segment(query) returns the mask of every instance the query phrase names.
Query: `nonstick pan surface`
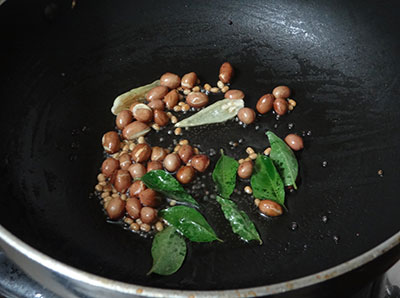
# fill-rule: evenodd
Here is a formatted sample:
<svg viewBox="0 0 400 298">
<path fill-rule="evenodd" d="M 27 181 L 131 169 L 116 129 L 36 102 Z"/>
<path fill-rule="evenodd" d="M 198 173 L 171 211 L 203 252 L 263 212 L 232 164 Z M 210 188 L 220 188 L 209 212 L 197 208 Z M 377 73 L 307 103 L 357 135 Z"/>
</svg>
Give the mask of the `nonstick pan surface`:
<svg viewBox="0 0 400 298">
<path fill-rule="evenodd" d="M 398 191 L 400 158 L 399 111 L 397 104 L 399 93 L 399 50 L 397 2 L 381 4 L 377 1 L 220 1 L 211 3 L 172 1 L 88 1 L 78 1 L 72 10 L 69 1 L 8 1 L 0 8 L 1 48 L 0 86 L 2 134 L 1 151 L 2 195 L 0 212 L 1 224 L 20 239 L 49 256 L 79 269 L 104 277 L 133 284 L 173 289 L 214 290 L 233 289 L 271 284 L 309 275 L 345 262 L 376 246 L 400 230 Z M 172 276 L 145 275 L 151 266 L 151 241 L 124 230 L 120 226 L 108 223 L 97 199 L 91 196 L 102 159 L 101 135 L 114 127 L 114 117 L 109 110 L 114 98 L 128 89 L 151 82 L 167 71 L 179 74 L 196 71 L 203 82 L 216 83 L 219 65 L 229 60 L 237 70 L 233 86 L 246 92 L 246 105 L 254 108 L 259 97 L 277 85 L 284 84 L 292 88 L 298 105 L 294 112 L 277 121 L 272 114 L 261 117 L 257 123 L 245 129 L 233 122 L 190 130 L 184 134 L 203 150 L 223 148 L 227 153 L 239 159 L 250 142 L 259 152 L 268 145 L 264 132 L 270 129 L 282 137 L 291 132 L 304 134 L 305 148 L 299 155 L 301 181 L 298 191 L 287 196 L 287 212 L 281 217 L 270 219 L 259 217 L 251 197 L 243 194 L 232 197 L 255 223 L 265 244 L 243 243 L 231 231 L 216 203 L 199 192 L 196 196 L 203 206 L 204 214 L 224 242 L 207 244 L 190 243 L 187 258 L 182 268 Z M 229 142 L 241 138 L 245 141 L 236 149 L 230 149 Z M 166 132 L 148 137 L 152 144 Z M 214 167 L 217 156 L 211 160 Z M 383 169 L 383 176 L 376 173 Z"/>
</svg>

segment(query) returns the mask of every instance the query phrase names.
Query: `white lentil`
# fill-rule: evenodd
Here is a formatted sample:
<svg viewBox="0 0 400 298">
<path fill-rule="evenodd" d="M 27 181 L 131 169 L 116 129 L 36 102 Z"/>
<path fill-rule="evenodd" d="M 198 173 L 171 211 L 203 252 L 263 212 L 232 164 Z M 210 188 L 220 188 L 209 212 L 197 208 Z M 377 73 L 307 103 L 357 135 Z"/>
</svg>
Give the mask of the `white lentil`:
<svg viewBox="0 0 400 298">
<path fill-rule="evenodd" d="M 135 223 L 132 223 L 129 228 L 132 230 L 137 231 L 138 231 L 140 227 L 139 224 Z"/>
<path fill-rule="evenodd" d="M 296 101 L 292 99 L 288 99 L 289 106 L 290 105 L 294 107 L 297 105 Z"/>
<path fill-rule="evenodd" d="M 212 87 L 211 86 L 210 84 L 206 83 L 205 85 L 204 83 L 204 88 L 206 91 L 210 91 Z"/>
<path fill-rule="evenodd" d="M 249 155 L 249 158 L 253 160 L 255 160 L 257 158 L 257 154 L 255 153 L 253 153 Z"/>
<path fill-rule="evenodd" d="M 246 153 L 249 155 L 255 153 L 254 149 L 251 147 L 247 147 L 246 149 Z"/>
<path fill-rule="evenodd" d="M 221 89 L 224 87 L 225 87 L 225 85 L 222 81 L 218 81 L 217 84 L 218 88 Z"/>
<path fill-rule="evenodd" d="M 104 175 L 105 174 L 100 173 L 99 175 L 98 173 L 97 180 L 100 182 L 102 182 L 106 180 L 106 179 Z"/>
<path fill-rule="evenodd" d="M 160 232 L 161 231 L 165 228 L 164 227 L 162 223 L 163 222 L 158 221 L 155 225 L 156 230 Z"/>
<path fill-rule="evenodd" d="M 251 187 L 250 186 L 246 186 L 245 185 L 244 190 L 247 194 L 252 194 L 253 192 Z"/>
<path fill-rule="evenodd" d="M 159 131 L 160 130 L 160 126 L 156 123 L 155 122 L 152 126 L 153 129 L 157 131 Z"/>
<path fill-rule="evenodd" d="M 221 92 L 225 93 L 229 90 L 229 86 L 224 86 L 221 90 Z"/>
<path fill-rule="evenodd" d="M 182 133 L 182 129 L 179 127 L 175 129 L 174 132 L 175 135 L 181 135 Z"/>
<path fill-rule="evenodd" d="M 188 145 L 189 143 L 190 142 L 186 139 L 181 140 L 179 141 L 179 145 L 183 146 L 184 145 Z"/>
</svg>

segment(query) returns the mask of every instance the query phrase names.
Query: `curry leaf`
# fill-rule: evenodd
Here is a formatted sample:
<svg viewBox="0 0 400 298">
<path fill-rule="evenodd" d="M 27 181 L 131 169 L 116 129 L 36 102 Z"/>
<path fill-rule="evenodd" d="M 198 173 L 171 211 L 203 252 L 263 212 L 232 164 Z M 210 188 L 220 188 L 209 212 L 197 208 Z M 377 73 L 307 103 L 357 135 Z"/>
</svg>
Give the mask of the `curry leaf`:
<svg viewBox="0 0 400 298">
<path fill-rule="evenodd" d="M 276 202 L 282 205 L 284 204 L 285 195 L 283 182 L 271 159 L 267 156 L 263 155 L 258 155 L 256 160 L 253 174 L 251 178 L 251 186 L 253 190 L 253 194 L 255 198 L 264 199 L 268 199 Z"/>
<path fill-rule="evenodd" d="M 185 202 L 191 204 L 195 206 L 199 206 L 192 196 L 188 194 L 179 182 L 170 174 L 162 170 L 154 170 L 145 174 L 141 179 L 147 187 L 165 195 L 166 196 L 181 202 Z"/>
<path fill-rule="evenodd" d="M 262 241 L 253 223 L 245 212 L 238 209 L 237 205 L 233 201 L 217 196 L 216 199 L 220 205 L 226 219 L 230 222 L 233 232 L 239 235 L 244 241 L 257 240 L 262 244 Z"/>
<path fill-rule="evenodd" d="M 293 152 L 287 144 L 281 139 L 272 132 L 268 130 L 267 134 L 271 147 L 270 157 L 273 161 L 279 172 L 281 176 L 285 186 L 289 186 L 293 185 L 294 188 L 297 189 L 296 180 L 298 173 L 298 163 L 296 158 Z"/>
<path fill-rule="evenodd" d="M 195 209 L 185 206 L 175 206 L 170 208 L 163 210 L 159 212 L 160 216 L 164 218 L 169 224 L 173 226 L 182 234 L 191 241 L 198 242 L 210 242 L 215 240 L 219 240 L 214 231 L 203 216 Z"/>
<path fill-rule="evenodd" d="M 218 192 L 221 196 L 225 198 L 229 198 L 235 188 L 237 171 L 239 164 L 236 160 L 228 156 L 224 155 L 221 149 L 221 156 L 216 165 L 213 172 L 212 177 L 217 186 Z"/>
<path fill-rule="evenodd" d="M 174 227 L 170 226 L 162 231 L 157 233 L 154 238 L 152 245 L 151 252 L 153 259 L 153 266 L 147 274 L 156 273 L 162 275 L 170 275 L 176 272 L 181 266 L 185 258 L 187 250 L 185 240 L 179 235 Z"/>
</svg>

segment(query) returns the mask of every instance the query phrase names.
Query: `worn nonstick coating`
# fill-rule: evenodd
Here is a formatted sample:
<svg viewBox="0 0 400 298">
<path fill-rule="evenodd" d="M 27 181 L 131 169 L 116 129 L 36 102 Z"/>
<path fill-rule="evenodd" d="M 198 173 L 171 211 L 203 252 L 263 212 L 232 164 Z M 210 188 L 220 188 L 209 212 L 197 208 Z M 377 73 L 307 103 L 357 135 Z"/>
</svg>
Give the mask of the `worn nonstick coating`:
<svg viewBox="0 0 400 298">
<path fill-rule="evenodd" d="M 1 47 L 1 151 L 2 195 L 0 212 L 1 224 L 25 242 L 56 259 L 83 270 L 116 280 L 142 285 L 179 289 L 231 289 L 271 284 L 315 273 L 351 259 L 379 244 L 400 229 L 398 190 L 400 158 L 399 111 L 397 104 L 399 92 L 399 69 L 398 3 L 371 1 L 220 1 L 211 3 L 172 1 L 79 1 L 73 10 L 69 1 L 14 1 L 5 2 L 0 9 Z M 260 118 L 258 131 L 252 125 L 243 130 L 236 122 L 183 132 L 204 150 L 224 148 L 227 154 L 242 158 L 248 142 L 260 151 L 268 145 L 264 132 L 269 128 L 283 138 L 288 132 L 305 133 L 305 150 L 299 154 L 301 181 L 298 191 L 287 196 L 287 212 L 279 218 L 267 219 L 259 216 L 249 196 L 236 194 L 233 198 L 253 219 L 264 240 L 263 246 L 243 243 L 233 234 L 214 200 L 204 200 L 201 189 L 196 196 L 203 206 L 203 212 L 224 243 L 199 244 L 190 243 L 186 262 L 177 273 L 168 277 L 145 276 L 151 265 L 150 241 L 108 223 L 97 199 L 90 197 L 102 159 L 101 135 L 114 127 L 114 117 L 109 111 L 115 96 L 133 87 L 151 82 L 167 71 L 183 74 L 190 71 L 198 73 L 203 82 L 216 83 L 219 65 L 228 59 L 237 69 L 233 87 L 246 91 L 246 106 L 254 107 L 257 99 L 280 83 L 289 85 L 298 104 L 294 112 L 276 121 L 271 113 Z M 241 137 L 246 141 L 233 151 L 228 143 Z M 298 229 L 292 230 L 292 222 L 298 223 Z M 381 169 L 385 172 L 382 178 L 376 173 Z M 295 123 L 290 131 L 288 123 Z"/>
</svg>

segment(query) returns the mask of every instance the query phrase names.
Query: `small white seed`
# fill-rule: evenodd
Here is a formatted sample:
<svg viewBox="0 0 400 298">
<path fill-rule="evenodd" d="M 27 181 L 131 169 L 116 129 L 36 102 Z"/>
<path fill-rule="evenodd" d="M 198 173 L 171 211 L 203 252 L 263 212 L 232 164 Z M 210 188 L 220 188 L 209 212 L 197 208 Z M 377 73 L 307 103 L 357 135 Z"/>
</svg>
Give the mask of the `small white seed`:
<svg viewBox="0 0 400 298">
<path fill-rule="evenodd" d="M 255 153 L 254 149 L 251 147 L 247 147 L 246 149 L 246 153 L 249 155 Z"/>
<path fill-rule="evenodd" d="M 212 87 L 211 86 L 210 84 L 206 83 L 205 85 L 204 83 L 204 88 L 206 91 L 210 91 Z"/>
<path fill-rule="evenodd" d="M 182 129 L 179 127 L 174 130 L 174 134 L 177 135 L 177 136 L 182 134 Z"/>
<path fill-rule="evenodd" d="M 250 186 L 246 186 L 245 185 L 244 190 L 247 194 L 252 194 L 253 192 L 251 187 Z"/>
<path fill-rule="evenodd" d="M 229 90 L 229 86 L 224 86 L 221 90 L 221 92 L 225 93 Z"/>
<path fill-rule="evenodd" d="M 249 155 L 250 159 L 255 160 L 257 158 L 257 154 L 255 153 L 253 153 Z"/>
</svg>

